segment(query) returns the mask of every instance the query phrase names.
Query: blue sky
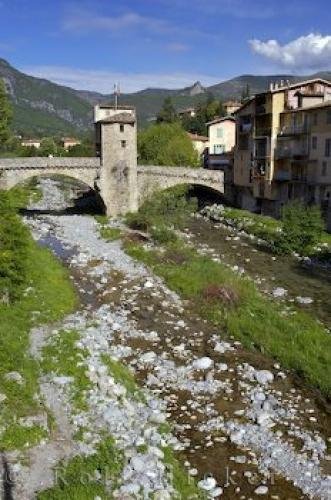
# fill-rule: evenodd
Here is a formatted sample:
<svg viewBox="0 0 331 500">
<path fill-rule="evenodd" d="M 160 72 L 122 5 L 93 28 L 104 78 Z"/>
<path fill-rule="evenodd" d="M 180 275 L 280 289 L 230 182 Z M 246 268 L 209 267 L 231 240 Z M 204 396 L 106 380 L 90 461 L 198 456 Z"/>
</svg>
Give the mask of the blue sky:
<svg viewBox="0 0 331 500">
<path fill-rule="evenodd" d="M 331 69 L 331 22 L 330 5 L 327 0 L 136 0 L 86 0 L 74 1 L 52 0 L 0 0 L 0 55 L 16 67 L 26 72 L 77 88 L 110 92 L 115 81 L 119 81 L 124 92 L 153 86 L 173 88 L 179 88 L 199 80 L 206 86 L 244 73 L 258 74 L 281 73 L 311 73 L 320 69 Z"/>
</svg>

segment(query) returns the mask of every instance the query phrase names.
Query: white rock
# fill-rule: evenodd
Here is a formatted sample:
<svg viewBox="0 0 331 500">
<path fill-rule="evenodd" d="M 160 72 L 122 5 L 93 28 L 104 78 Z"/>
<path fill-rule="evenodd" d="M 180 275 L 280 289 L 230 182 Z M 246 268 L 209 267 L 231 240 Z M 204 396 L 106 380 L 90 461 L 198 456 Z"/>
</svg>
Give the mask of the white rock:
<svg viewBox="0 0 331 500">
<path fill-rule="evenodd" d="M 140 473 L 144 471 L 145 467 L 145 462 L 143 458 L 139 456 L 133 456 L 130 462 L 131 467 L 137 472 Z"/>
<path fill-rule="evenodd" d="M 304 297 L 298 296 L 297 295 L 296 300 L 299 304 L 303 304 L 304 305 L 313 303 L 313 299 L 309 297 Z"/>
<path fill-rule="evenodd" d="M 58 376 L 53 378 L 53 382 L 59 385 L 65 385 L 71 383 L 73 381 L 73 377 L 65 376 Z"/>
<path fill-rule="evenodd" d="M 257 495 L 266 495 L 268 492 L 268 487 L 266 486 L 260 485 L 262 486 L 257 487 L 254 492 Z"/>
<path fill-rule="evenodd" d="M 207 370 L 212 367 L 214 363 L 212 359 L 208 357 L 203 357 L 198 359 L 193 362 L 193 367 L 198 370 Z"/>
<path fill-rule="evenodd" d="M 274 376 L 273 375 L 270 371 L 266 370 L 256 370 L 254 374 L 254 376 L 258 383 L 263 384 L 263 385 L 273 381 L 274 380 Z"/>
<path fill-rule="evenodd" d="M 155 361 L 156 357 L 156 353 L 152 351 L 149 351 L 140 356 L 140 361 L 141 363 L 145 363 L 147 364 L 152 363 Z"/>
<path fill-rule="evenodd" d="M 206 491 L 210 491 L 214 489 L 215 488 L 217 483 L 215 479 L 212 477 L 208 477 L 198 482 L 198 487 Z"/>
<path fill-rule="evenodd" d="M 273 297 L 277 298 L 282 297 L 283 297 L 287 294 L 287 290 L 281 287 L 276 287 L 278 288 L 273 289 L 272 293 Z"/>
<path fill-rule="evenodd" d="M 223 489 L 220 487 L 218 487 L 208 492 L 208 496 L 212 498 L 216 498 L 222 495 L 223 493 Z"/>
<path fill-rule="evenodd" d="M 147 288 L 152 288 L 154 287 L 154 283 L 153 282 L 148 280 L 148 281 L 145 282 L 144 287 Z"/>
</svg>

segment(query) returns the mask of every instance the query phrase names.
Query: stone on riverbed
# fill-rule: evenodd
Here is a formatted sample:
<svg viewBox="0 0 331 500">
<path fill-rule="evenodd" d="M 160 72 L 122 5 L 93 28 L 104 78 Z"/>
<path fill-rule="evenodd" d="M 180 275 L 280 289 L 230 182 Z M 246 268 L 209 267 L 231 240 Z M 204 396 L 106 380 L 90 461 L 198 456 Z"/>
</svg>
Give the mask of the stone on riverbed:
<svg viewBox="0 0 331 500">
<path fill-rule="evenodd" d="M 257 382 L 263 385 L 269 383 L 269 382 L 273 382 L 274 378 L 273 374 L 270 371 L 266 370 L 256 370 L 254 375 Z"/>
<path fill-rule="evenodd" d="M 212 359 L 208 357 L 203 357 L 196 360 L 192 363 L 193 368 L 199 370 L 206 370 L 210 369 L 213 365 L 214 363 Z"/>
</svg>

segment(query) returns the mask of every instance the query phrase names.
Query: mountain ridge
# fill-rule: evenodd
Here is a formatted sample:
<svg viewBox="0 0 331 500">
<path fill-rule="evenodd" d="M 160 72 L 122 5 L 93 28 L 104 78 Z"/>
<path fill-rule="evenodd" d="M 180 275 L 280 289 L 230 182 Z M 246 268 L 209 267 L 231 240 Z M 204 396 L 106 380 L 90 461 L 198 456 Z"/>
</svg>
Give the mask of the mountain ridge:
<svg viewBox="0 0 331 500">
<path fill-rule="evenodd" d="M 70 134 L 83 135 L 92 130 L 93 105 L 114 100 L 112 96 L 95 91 L 79 90 L 57 84 L 49 80 L 28 75 L 14 68 L 8 61 L 0 58 L 0 76 L 4 81 L 13 106 L 14 114 L 13 127 L 16 133 L 26 136 L 30 135 L 61 135 Z M 211 93 L 217 98 L 225 100 L 240 98 L 242 92 L 248 84 L 253 94 L 267 90 L 271 81 L 288 80 L 292 82 L 320 77 L 331 81 L 331 71 L 325 71 L 307 75 L 241 75 L 205 88 L 199 81 L 195 82 L 190 86 L 180 89 L 146 88 L 133 93 L 121 95 L 120 99 L 123 103 L 136 106 L 139 123 L 143 125 L 149 122 L 157 113 L 160 108 L 165 97 L 171 96 L 177 109 L 195 105 L 206 99 L 207 95 Z"/>
</svg>

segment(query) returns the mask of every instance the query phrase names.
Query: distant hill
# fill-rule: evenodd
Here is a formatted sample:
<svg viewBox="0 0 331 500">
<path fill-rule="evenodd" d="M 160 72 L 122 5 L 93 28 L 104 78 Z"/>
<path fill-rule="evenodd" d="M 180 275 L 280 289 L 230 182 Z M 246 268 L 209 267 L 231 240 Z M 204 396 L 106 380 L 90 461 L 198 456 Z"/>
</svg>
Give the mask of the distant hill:
<svg viewBox="0 0 331 500">
<path fill-rule="evenodd" d="M 45 79 L 38 78 L 24 74 L 13 67 L 5 59 L 0 59 L 0 76 L 4 81 L 12 102 L 14 111 L 14 121 L 13 126 L 16 132 L 26 136 L 31 136 L 75 134 L 81 135 L 92 129 L 93 105 L 104 102 L 112 102 L 112 96 L 90 91 L 78 90 L 56 84 Z M 294 82 L 315 77 L 319 77 L 331 80 L 331 72 L 322 72 L 312 75 L 299 76 L 287 75 L 276 75 L 266 76 L 244 75 L 220 83 L 209 87 L 204 87 L 200 82 L 196 82 L 190 87 L 175 90 L 150 88 L 129 94 L 123 94 L 120 98 L 122 103 L 136 106 L 140 125 L 144 125 L 156 116 L 166 96 L 171 96 L 177 109 L 194 106 L 206 99 L 208 93 L 212 93 L 216 97 L 221 99 L 240 98 L 243 89 L 248 85 L 252 93 L 262 92 L 268 88 L 270 82 L 282 79 Z"/>
</svg>

